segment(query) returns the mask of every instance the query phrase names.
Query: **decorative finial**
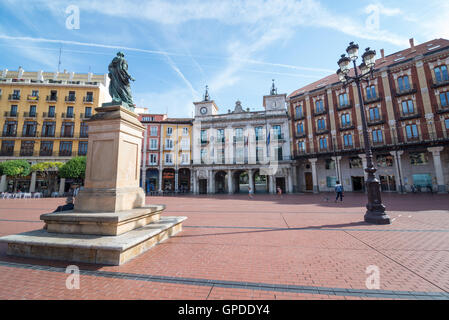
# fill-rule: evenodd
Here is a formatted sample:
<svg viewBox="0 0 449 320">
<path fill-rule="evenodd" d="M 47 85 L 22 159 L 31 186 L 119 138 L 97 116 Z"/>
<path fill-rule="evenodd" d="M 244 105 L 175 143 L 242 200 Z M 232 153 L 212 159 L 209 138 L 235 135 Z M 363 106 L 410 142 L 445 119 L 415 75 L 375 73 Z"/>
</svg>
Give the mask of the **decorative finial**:
<svg viewBox="0 0 449 320">
<path fill-rule="evenodd" d="M 204 97 L 204 101 L 210 101 L 210 97 L 208 91 L 208 85 L 206 85 L 206 89 Z"/>
<path fill-rule="evenodd" d="M 272 95 L 277 95 L 277 88 L 275 86 L 275 82 L 274 84 L 275 80 L 273 78 L 272 81 L 272 87 L 270 93 Z"/>
</svg>

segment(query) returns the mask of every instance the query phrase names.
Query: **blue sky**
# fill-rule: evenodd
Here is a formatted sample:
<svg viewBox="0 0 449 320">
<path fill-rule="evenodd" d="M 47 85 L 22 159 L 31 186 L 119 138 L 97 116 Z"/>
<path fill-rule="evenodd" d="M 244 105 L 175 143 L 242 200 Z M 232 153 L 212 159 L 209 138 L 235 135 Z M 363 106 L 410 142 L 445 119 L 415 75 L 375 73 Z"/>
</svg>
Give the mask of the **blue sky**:
<svg viewBox="0 0 449 320">
<path fill-rule="evenodd" d="M 119 49 L 124 52 L 129 65 L 129 72 L 137 80 L 132 85 L 134 100 L 138 106 L 148 108 L 151 113 L 167 113 L 171 117 L 192 117 L 193 101 L 201 101 L 205 85 L 209 85 L 211 98 L 216 101 L 222 114 L 233 108 L 237 99 L 241 100 L 243 107 L 258 110 L 262 108 L 262 96 L 269 93 L 272 78 L 276 80 L 279 93 L 289 93 L 338 70 L 336 62 L 350 41 L 358 42 L 362 48 L 371 47 L 379 51 L 383 47 L 388 55 L 408 46 L 408 38 L 414 37 L 417 44 L 439 37 L 449 38 L 449 1 L 436 0 L 418 1 L 361 0 L 357 1 L 281 0 L 264 1 L 260 0 L 191 0 L 173 1 L 151 0 L 141 1 L 111 0 L 107 1 L 89 0 L 0 0 L 0 69 L 16 70 L 20 65 L 27 71 L 57 71 L 59 50 L 62 44 L 62 71 L 106 73 L 108 65 Z M 80 12 L 79 29 L 70 29 L 65 26 L 70 13 L 65 10 L 71 5 L 77 6 Z"/>
</svg>

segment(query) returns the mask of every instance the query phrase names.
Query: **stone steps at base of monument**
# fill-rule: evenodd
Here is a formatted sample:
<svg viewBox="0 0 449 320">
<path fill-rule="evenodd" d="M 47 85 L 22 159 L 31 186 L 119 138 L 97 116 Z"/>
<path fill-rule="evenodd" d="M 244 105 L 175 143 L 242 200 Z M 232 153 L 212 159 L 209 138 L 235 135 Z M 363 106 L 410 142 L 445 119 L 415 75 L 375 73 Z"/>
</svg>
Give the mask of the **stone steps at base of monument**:
<svg viewBox="0 0 449 320">
<path fill-rule="evenodd" d="M 149 205 L 144 207 L 123 211 L 108 213 L 88 213 L 72 211 L 46 214 L 41 215 L 40 219 L 44 221 L 48 232 L 53 233 L 93 235 L 116 236 L 147 225 L 156 222 L 160 219 L 160 215 L 165 208 L 165 205 Z"/>
<path fill-rule="evenodd" d="M 121 265 L 145 252 L 157 244 L 182 231 L 182 223 L 188 218 L 184 217 L 163 217 L 156 223 L 152 223 L 144 227 L 130 231 L 124 234 L 117 236 L 105 236 L 62 234 L 50 233 L 45 230 L 37 230 L 16 235 L 12 235 L 0 238 L 0 241 L 8 244 L 7 254 L 13 256 L 42 259 L 89 263 L 103 265 Z"/>
</svg>

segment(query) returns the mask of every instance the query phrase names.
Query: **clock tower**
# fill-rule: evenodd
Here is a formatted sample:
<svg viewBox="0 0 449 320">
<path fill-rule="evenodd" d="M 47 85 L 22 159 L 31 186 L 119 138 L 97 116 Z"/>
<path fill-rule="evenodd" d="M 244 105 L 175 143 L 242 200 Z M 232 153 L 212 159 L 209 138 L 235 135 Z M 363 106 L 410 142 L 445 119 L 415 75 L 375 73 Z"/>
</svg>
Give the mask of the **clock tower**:
<svg viewBox="0 0 449 320">
<path fill-rule="evenodd" d="M 205 92 L 203 101 L 199 102 L 194 102 L 195 108 L 195 117 L 203 117 L 207 116 L 216 115 L 218 114 L 218 108 L 214 101 L 209 99 L 211 98 L 210 97 L 208 91 L 208 86 L 206 86 L 206 90 Z"/>
<path fill-rule="evenodd" d="M 270 91 L 270 95 L 264 96 L 263 100 L 263 104 L 266 111 L 275 110 L 286 110 L 286 103 L 287 95 L 285 94 L 278 94 L 274 82 L 274 78 L 273 80 L 272 87 Z"/>
</svg>

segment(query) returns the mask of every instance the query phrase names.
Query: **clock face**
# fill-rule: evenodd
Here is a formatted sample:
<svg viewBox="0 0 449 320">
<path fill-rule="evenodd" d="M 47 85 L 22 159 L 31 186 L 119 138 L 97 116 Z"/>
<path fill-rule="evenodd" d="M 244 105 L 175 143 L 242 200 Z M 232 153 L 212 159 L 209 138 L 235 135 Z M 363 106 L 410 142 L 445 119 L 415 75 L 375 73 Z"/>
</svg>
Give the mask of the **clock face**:
<svg viewBox="0 0 449 320">
<path fill-rule="evenodd" d="M 207 109 L 208 108 L 204 107 L 200 109 L 201 114 L 206 114 L 207 113 Z"/>
</svg>

